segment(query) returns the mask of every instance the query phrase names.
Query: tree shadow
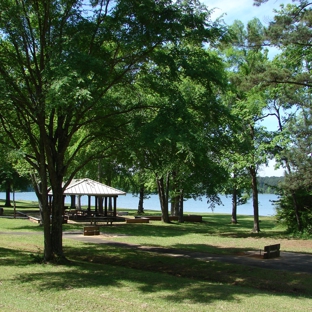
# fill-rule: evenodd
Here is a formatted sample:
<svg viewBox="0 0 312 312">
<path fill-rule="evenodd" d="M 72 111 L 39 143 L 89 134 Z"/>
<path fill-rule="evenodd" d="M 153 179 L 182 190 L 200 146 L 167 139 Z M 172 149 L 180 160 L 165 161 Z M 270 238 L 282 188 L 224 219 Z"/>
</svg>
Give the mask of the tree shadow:
<svg viewBox="0 0 312 312">
<path fill-rule="evenodd" d="M 189 258 L 178 258 L 139 250 L 103 244 L 84 243 L 77 246 L 65 246 L 64 251 L 71 261 L 70 265 L 62 266 L 65 270 L 49 270 L 47 264 L 47 269 L 38 271 L 35 266 L 32 273 L 19 273 L 18 284 L 30 283 L 40 291 L 53 289 L 57 291 L 68 289 L 83 289 L 87 288 L 97 290 L 98 288 L 110 286 L 121 288 L 127 283 L 132 284 L 142 295 L 157 294 L 169 302 L 176 303 L 209 304 L 221 300 L 239 303 L 238 294 L 242 298 L 255 296 L 261 293 L 270 293 L 271 289 L 267 288 L 272 286 L 266 281 L 264 289 L 236 286 L 245 286 L 245 280 L 254 278 L 245 273 L 250 269 L 241 266 L 224 263 L 199 261 Z M 6 265 L 27 266 L 33 262 L 29 252 L 20 251 L 7 248 L 0 248 L 1 258 L 1 264 Z M 268 271 L 263 271 L 262 276 L 268 276 Z M 194 245 L 194 252 L 201 247 Z M 255 277 L 256 286 L 260 283 Z M 275 286 L 279 287 L 278 283 L 274 280 Z M 287 294 L 280 293 L 281 297 Z M 179 248 L 177 244 L 174 248 Z"/>
<path fill-rule="evenodd" d="M 117 262 L 117 265 L 97 262 L 95 263 L 87 263 L 79 261 L 74 261 L 69 265 L 64 267 L 64 271 L 58 271 L 48 270 L 37 272 L 35 268 L 32 274 L 26 273 L 19 274 L 19 284 L 32 283 L 32 287 L 36 287 L 38 291 L 49 291 L 53 290 L 60 291 L 66 289 L 85 289 L 87 288 L 96 290 L 100 288 L 111 286 L 121 288 L 126 284 L 132 284 L 140 292 L 145 296 L 152 293 L 154 297 L 158 293 L 166 300 L 171 302 L 180 303 L 186 302 L 206 304 L 221 300 L 233 301 L 237 302 L 236 295 L 244 293 L 247 296 L 252 296 L 257 294 L 259 290 L 246 290 L 228 285 L 198 282 L 197 280 L 169 275 L 164 272 L 133 268 L 130 266 L 124 266 Z M 163 292 L 171 293 L 164 296 Z"/>
<path fill-rule="evenodd" d="M 28 251 L 16 250 L 13 249 L 0 247 L 0 253 L 1 265 L 6 265 L 23 266 L 28 265 L 33 259 L 32 255 L 34 255 Z"/>
</svg>

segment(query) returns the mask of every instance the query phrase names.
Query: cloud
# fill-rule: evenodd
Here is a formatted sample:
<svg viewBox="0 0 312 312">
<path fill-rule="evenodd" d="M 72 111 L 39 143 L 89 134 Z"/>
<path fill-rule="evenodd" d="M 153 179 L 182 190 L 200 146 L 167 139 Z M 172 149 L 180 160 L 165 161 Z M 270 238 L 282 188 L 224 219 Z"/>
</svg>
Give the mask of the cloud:
<svg viewBox="0 0 312 312">
<path fill-rule="evenodd" d="M 292 3 L 292 0 L 285 0 L 287 1 L 279 0 L 269 0 L 267 3 L 263 4 L 259 7 L 253 6 L 253 0 L 242 0 L 238 1 L 232 0 L 204 0 L 203 3 L 210 9 L 215 8 L 211 19 L 215 19 L 219 17 L 223 14 L 227 14 L 224 17 L 225 22 L 230 25 L 236 20 L 240 20 L 245 23 L 256 17 L 266 26 L 274 17 L 273 9 L 279 9 L 280 5 L 283 4 Z"/>
<path fill-rule="evenodd" d="M 263 177 L 268 176 L 268 177 L 273 176 L 278 176 L 276 177 L 284 176 L 285 169 L 281 168 L 277 169 L 275 169 L 275 165 L 276 163 L 274 159 L 269 161 L 268 166 L 262 165 L 259 170 L 258 172 L 259 176 Z"/>
</svg>

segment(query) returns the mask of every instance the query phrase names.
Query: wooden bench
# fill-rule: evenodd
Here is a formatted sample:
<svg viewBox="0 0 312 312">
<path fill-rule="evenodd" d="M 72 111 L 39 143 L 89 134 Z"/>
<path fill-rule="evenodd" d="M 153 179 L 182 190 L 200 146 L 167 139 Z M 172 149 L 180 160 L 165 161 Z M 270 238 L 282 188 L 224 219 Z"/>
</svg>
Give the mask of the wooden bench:
<svg viewBox="0 0 312 312">
<path fill-rule="evenodd" d="M 84 236 L 87 236 L 100 235 L 100 230 L 98 226 L 85 226 L 84 229 Z"/>
<path fill-rule="evenodd" d="M 184 221 L 193 222 L 202 222 L 202 216 L 200 215 L 186 215 L 188 216 L 184 216 Z"/>
<path fill-rule="evenodd" d="M 147 218 L 136 218 L 132 219 L 126 219 L 126 223 L 149 223 L 149 219 Z"/>
<path fill-rule="evenodd" d="M 263 257 L 264 259 L 268 259 L 278 257 L 280 256 L 280 244 L 276 244 L 272 245 L 269 245 L 264 247 L 264 252 Z"/>
<path fill-rule="evenodd" d="M 100 217 L 87 217 L 86 219 L 91 222 L 91 226 L 94 223 L 95 226 L 97 222 L 106 222 L 108 224 L 109 222 L 112 226 L 113 221 L 116 221 L 116 217 L 112 216 L 104 216 Z"/>
</svg>

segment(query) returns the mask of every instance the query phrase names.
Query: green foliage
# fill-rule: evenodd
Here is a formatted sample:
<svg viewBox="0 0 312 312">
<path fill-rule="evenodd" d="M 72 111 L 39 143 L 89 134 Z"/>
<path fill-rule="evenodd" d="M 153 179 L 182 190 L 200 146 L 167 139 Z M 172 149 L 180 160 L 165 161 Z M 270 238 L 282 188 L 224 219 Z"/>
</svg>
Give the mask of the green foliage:
<svg viewBox="0 0 312 312">
<path fill-rule="evenodd" d="M 116 1 L 43 1 L 25 0 L 17 1 L 5 0 L 0 2 L 1 19 L 0 25 L 0 115 L 1 137 L 10 142 L 10 148 L 19 151 L 41 179 L 38 194 L 43 207 L 46 235 L 46 240 L 48 256 L 62 256 L 61 219 L 63 195 L 65 178 L 68 182 L 88 163 L 106 157 L 112 162 L 111 155 L 122 148 L 124 140 L 131 134 L 129 125 L 136 116 L 136 112 L 144 113 L 147 105 L 133 99 L 139 98 L 136 87 L 136 81 L 146 69 L 152 70 L 151 65 L 160 63 L 163 69 L 159 72 L 158 83 L 162 77 L 166 80 L 169 76 L 176 77 L 180 68 L 175 66 L 175 54 L 169 55 L 166 45 L 179 46 L 182 41 L 198 46 L 220 40 L 225 34 L 224 28 L 210 21 L 210 11 L 196 1 L 147 0 L 140 3 L 134 0 Z M 53 192 L 52 221 L 50 225 L 50 209 L 47 202 L 49 186 Z M 213 64 L 221 62 L 213 56 L 209 59 Z M 195 74 L 189 66 L 187 75 L 191 76 Z M 206 79 L 206 86 L 212 88 Z M 138 131 L 133 126 L 131 131 Z"/>
<path fill-rule="evenodd" d="M 280 221 L 286 224 L 290 232 L 297 233 L 310 233 L 311 209 L 309 202 L 311 191 L 311 170 L 312 166 L 310 154 L 311 150 L 311 81 L 311 62 L 312 58 L 311 41 L 312 28 L 311 23 L 312 10 L 311 3 L 305 0 L 299 0 L 287 5 L 281 4 L 280 9 L 275 11 L 275 18 L 263 32 L 263 43 L 280 48 L 281 52 L 272 62 L 268 63 L 265 70 L 257 73 L 253 78 L 266 93 L 271 102 L 268 108 L 268 114 L 277 118 L 278 125 L 276 133 L 272 133 L 272 140 L 268 143 L 269 147 L 268 151 L 274 156 L 278 164 L 285 168 L 286 174 L 284 181 L 279 186 L 281 199 L 278 205 Z M 258 5 L 268 1 L 264 0 L 255 0 L 253 4 Z"/>
<path fill-rule="evenodd" d="M 293 196 L 284 194 L 283 195 L 276 204 L 277 208 L 277 218 L 278 222 L 286 226 L 288 232 L 295 236 L 304 237 L 310 236 L 311 238 L 312 232 L 312 195 L 304 190 L 299 189 L 294 192 L 299 211 L 300 222 L 302 226 L 301 230 L 298 229 L 298 221 L 295 213 L 294 206 L 294 200 Z"/>
<path fill-rule="evenodd" d="M 168 45 L 157 51 L 154 60 L 145 66 L 135 82 L 136 91 L 139 95 L 140 104 L 152 108 L 134 116 L 134 123 L 129 125 L 129 133 L 133 134 L 129 141 L 125 141 L 131 160 L 129 165 L 137 177 L 136 181 L 141 181 L 146 186 L 154 183 L 156 174 L 160 177 L 170 174 L 171 196 L 182 189 L 186 197 L 217 194 L 221 183 L 226 179 L 226 172 L 219 162 L 222 151 L 229 142 L 229 125 L 230 121 L 229 112 L 219 99 L 219 95 L 226 88 L 226 78 L 222 61 L 215 52 L 207 50 L 200 46 L 190 44 L 184 40 L 179 46 Z"/>
</svg>

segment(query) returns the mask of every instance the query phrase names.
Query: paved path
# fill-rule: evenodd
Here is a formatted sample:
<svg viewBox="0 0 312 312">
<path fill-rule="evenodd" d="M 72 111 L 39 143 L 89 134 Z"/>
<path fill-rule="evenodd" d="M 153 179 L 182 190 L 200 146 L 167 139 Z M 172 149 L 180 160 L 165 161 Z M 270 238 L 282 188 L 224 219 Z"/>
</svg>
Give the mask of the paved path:
<svg viewBox="0 0 312 312">
<path fill-rule="evenodd" d="M 187 257 L 209 261 L 219 261 L 223 262 L 257 267 L 270 269 L 291 271 L 312 274 L 312 255 L 308 254 L 289 252 L 285 252 L 281 251 L 281 257 L 270 259 L 264 259 L 257 257 L 253 254 L 247 253 L 243 255 L 221 255 L 198 252 L 193 252 L 169 248 L 155 247 L 145 246 L 109 241 L 105 235 L 91 236 L 84 236 L 80 233 L 75 233 L 65 232 L 64 237 L 77 240 L 88 243 L 102 244 L 111 245 L 124 248 L 130 248 L 145 251 L 165 254 L 176 257 Z"/>
</svg>

